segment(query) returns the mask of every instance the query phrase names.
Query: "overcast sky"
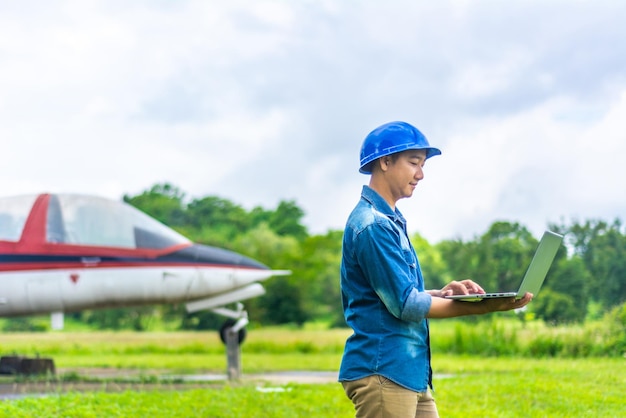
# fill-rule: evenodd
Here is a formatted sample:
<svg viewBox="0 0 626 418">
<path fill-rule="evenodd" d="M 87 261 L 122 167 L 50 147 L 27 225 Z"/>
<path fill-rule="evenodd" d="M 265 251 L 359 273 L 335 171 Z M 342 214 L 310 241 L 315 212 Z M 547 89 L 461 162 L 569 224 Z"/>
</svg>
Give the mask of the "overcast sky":
<svg viewBox="0 0 626 418">
<path fill-rule="evenodd" d="M 424 177 L 413 197 L 397 204 L 408 220 L 410 232 L 419 232 L 431 242 L 456 238 L 470 239 L 485 232 L 494 220 L 518 221 L 538 237 L 549 222 L 626 218 L 626 1 L 335 1 L 126 1 L 0 1 L 0 196 L 46 192 L 84 193 L 119 199 L 125 194 L 136 194 L 165 181 L 184 191 L 189 199 L 216 195 L 246 207 L 275 208 L 281 200 L 294 200 L 307 213 L 304 221 L 312 234 L 342 228 L 369 177 L 358 173 L 359 152 L 364 136 L 382 123 L 401 119 L 416 125 L 443 154 L 428 161 Z"/>
</svg>

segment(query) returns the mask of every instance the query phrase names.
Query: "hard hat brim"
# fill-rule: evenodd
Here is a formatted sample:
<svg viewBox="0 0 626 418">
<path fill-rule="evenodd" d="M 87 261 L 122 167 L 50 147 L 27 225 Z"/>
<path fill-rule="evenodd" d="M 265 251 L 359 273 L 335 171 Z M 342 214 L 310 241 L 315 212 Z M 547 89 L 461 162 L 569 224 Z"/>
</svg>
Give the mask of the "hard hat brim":
<svg viewBox="0 0 626 418">
<path fill-rule="evenodd" d="M 373 155 L 366 157 L 364 161 L 361 162 L 361 166 L 358 171 L 363 174 L 371 174 L 372 172 L 371 168 L 373 163 L 378 159 L 384 156 L 390 155 L 409 150 L 426 150 L 426 159 L 442 154 L 441 150 L 435 147 L 407 147 L 399 151 L 390 152 L 386 154 L 378 155 Z"/>
</svg>

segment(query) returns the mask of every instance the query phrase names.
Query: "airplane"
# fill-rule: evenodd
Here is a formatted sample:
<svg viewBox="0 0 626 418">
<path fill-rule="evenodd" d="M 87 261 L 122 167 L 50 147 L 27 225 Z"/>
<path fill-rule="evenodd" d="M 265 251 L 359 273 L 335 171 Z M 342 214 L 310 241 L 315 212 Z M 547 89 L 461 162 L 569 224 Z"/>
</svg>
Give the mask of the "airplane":
<svg viewBox="0 0 626 418">
<path fill-rule="evenodd" d="M 291 274 L 290 270 L 273 270 L 257 261 L 232 251 L 194 243 L 182 235 L 127 203 L 89 195 L 43 193 L 0 198 L 0 318 L 51 313 L 52 329 L 63 329 L 64 313 L 83 310 L 173 303 L 184 303 L 188 312 L 210 310 L 229 318 L 219 332 L 224 343 L 226 328 L 237 333 L 241 344 L 249 317 L 240 302 L 266 293 L 260 282 L 274 276 Z M 236 303 L 236 310 L 229 306 Z"/>
</svg>

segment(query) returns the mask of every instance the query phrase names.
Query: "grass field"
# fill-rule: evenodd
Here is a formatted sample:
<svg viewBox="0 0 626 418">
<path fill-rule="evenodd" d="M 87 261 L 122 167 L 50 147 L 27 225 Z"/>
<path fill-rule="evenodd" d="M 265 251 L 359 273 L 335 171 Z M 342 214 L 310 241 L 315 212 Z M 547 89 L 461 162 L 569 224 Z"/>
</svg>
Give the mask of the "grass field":
<svg viewBox="0 0 626 418">
<path fill-rule="evenodd" d="M 626 358 L 559 358 L 485 357 L 450 355 L 434 352 L 435 394 L 441 417 L 626 417 Z M 353 409 L 338 383 L 273 385 L 245 380 L 237 383 L 213 382 L 201 388 L 170 385 L 149 379 L 151 384 L 138 383 L 132 391 L 108 392 L 101 390 L 88 393 L 52 391 L 41 397 L 26 397 L 0 402 L 0 417 L 344 417 L 353 416 Z M 0 346 L 1 354 L 41 355 L 54 358 L 58 371 L 56 381 L 69 377 L 88 380 L 89 376 L 76 376 L 77 370 L 105 367 L 141 370 L 144 379 L 156 370 L 174 373 L 225 372 L 226 360 L 223 347 L 214 333 L 62 332 L 64 333 L 3 334 Z M 349 332 L 345 330 L 319 331 L 300 331 L 284 329 L 269 329 L 250 332 L 242 351 L 243 374 L 285 370 L 337 370 L 341 356 L 341 347 Z M 18 385 L 21 379 L 2 377 L 0 383 Z"/>
</svg>

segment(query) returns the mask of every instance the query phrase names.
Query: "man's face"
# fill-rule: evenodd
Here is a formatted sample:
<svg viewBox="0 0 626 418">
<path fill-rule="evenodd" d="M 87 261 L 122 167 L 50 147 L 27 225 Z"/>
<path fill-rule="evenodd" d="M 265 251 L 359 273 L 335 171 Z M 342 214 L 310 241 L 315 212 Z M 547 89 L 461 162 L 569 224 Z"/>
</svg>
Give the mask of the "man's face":
<svg viewBox="0 0 626 418">
<path fill-rule="evenodd" d="M 394 155 L 394 158 L 389 157 L 387 167 L 387 177 L 391 193 L 396 201 L 402 198 L 406 198 L 411 197 L 419 181 L 424 178 L 423 169 L 427 155 L 425 150 L 407 150 Z"/>
</svg>

